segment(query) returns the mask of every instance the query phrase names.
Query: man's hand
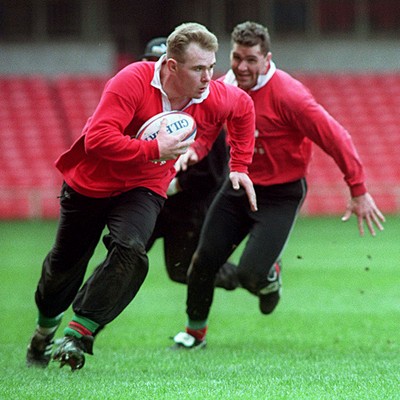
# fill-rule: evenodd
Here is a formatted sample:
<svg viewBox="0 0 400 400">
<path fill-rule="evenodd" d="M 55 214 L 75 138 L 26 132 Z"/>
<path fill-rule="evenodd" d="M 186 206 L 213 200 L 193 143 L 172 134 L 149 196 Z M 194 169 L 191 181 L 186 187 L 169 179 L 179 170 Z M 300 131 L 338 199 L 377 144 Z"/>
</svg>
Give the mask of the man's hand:
<svg viewBox="0 0 400 400">
<path fill-rule="evenodd" d="M 184 140 L 190 130 L 181 133 L 177 135 L 171 135 L 166 132 L 166 126 L 167 120 L 164 118 L 161 123 L 159 132 L 156 139 L 158 143 L 158 146 L 160 158 L 152 161 L 162 161 L 166 160 L 175 159 L 186 152 L 191 144 L 193 143 L 194 139 Z"/>
<path fill-rule="evenodd" d="M 348 204 L 347 209 L 341 220 L 345 222 L 348 221 L 353 213 L 356 215 L 358 223 L 358 228 L 361 236 L 365 235 L 364 234 L 364 219 L 372 236 L 376 236 L 374 225 L 381 231 L 385 229 L 380 222 L 385 222 L 385 218 L 381 212 L 376 205 L 372 197 L 369 193 L 365 193 L 364 195 L 353 197 Z"/>
<path fill-rule="evenodd" d="M 175 168 L 177 172 L 182 171 L 186 171 L 188 167 L 189 166 L 194 164 L 198 162 L 199 160 L 197 153 L 191 148 L 189 148 L 184 155 L 183 155 L 179 158 L 175 164 Z"/>
<path fill-rule="evenodd" d="M 239 190 L 240 187 L 243 187 L 247 195 L 251 210 L 256 211 L 258 210 L 257 205 L 257 201 L 255 192 L 253 184 L 249 177 L 246 173 L 236 172 L 231 172 L 229 175 L 230 181 L 231 179 L 232 186 L 234 190 Z"/>
</svg>

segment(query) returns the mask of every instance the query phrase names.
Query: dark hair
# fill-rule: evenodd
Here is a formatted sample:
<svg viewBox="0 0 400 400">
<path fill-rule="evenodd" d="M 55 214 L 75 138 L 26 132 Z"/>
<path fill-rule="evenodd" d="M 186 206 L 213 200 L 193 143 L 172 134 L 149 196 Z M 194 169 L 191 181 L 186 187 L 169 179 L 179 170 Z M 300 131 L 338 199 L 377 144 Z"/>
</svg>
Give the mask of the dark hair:
<svg viewBox="0 0 400 400">
<path fill-rule="evenodd" d="M 166 52 L 166 44 L 167 38 L 165 37 L 156 37 L 158 38 L 154 38 L 148 42 L 145 48 L 145 53 L 139 58 L 144 59 L 156 61 Z"/>
<path fill-rule="evenodd" d="M 231 37 L 232 42 L 237 44 L 249 47 L 260 45 L 260 48 L 265 56 L 270 50 L 271 45 L 270 40 L 270 36 L 267 28 L 262 25 L 255 22 L 250 21 L 246 21 L 235 26 L 232 32 Z"/>
</svg>

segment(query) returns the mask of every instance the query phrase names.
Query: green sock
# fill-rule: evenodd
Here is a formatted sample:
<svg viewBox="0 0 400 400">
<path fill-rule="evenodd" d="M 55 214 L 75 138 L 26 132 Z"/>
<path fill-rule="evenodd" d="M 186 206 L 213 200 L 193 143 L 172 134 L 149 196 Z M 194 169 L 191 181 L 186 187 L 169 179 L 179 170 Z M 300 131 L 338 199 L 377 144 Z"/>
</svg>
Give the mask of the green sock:
<svg viewBox="0 0 400 400">
<path fill-rule="evenodd" d="M 55 333 L 61 322 L 62 317 L 64 313 L 62 313 L 55 317 L 46 317 L 42 314 L 39 312 L 38 314 L 36 330 L 38 332 L 43 336 L 47 336 Z"/>
<path fill-rule="evenodd" d="M 187 324 L 186 326 L 190 329 L 194 330 L 203 329 L 206 327 L 207 327 L 208 320 L 197 321 L 189 319 L 188 318 Z"/>
<path fill-rule="evenodd" d="M 46 328 L 50 328 L 57 327 L 60 325 L 62 317 L 63 317 L 63 313 L 62 313 L 55 317 L 48 317 L 44 316 L 39 310 L 37 321 L 37 324 L 41 327 Z"/>
<path fill-rule="evenodd" d="M 98 329 L 100 325 L 93 321 L 89 319 L 75 314 L 72 319 L 68 326 L 64 330 L 64 336 L 74 336 L 80 338 L 83 336 L 93 336 L 93 333 Z"/>
</svg>

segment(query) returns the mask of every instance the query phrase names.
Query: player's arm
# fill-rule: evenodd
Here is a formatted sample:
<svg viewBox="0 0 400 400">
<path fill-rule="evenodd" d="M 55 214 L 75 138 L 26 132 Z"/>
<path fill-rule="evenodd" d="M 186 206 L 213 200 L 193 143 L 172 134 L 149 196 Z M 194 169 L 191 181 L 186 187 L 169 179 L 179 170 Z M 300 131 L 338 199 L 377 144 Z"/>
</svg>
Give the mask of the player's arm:
<svg viewBox="0 0 400 400">
<path fill-rule="evenodd" d="M 245 190 L 252 211 L 257 211 L 257 201 L 253 183 L 248 175 L 248 166 L 251 164 L 254 150 L 255 136 L 255 114 L 253 101 L 246 93 L 235 87 L 230 87 L 230 89 L 236 91 L 231 94 L 237 97 L 233 106 L 231 115 L 226 122 L 228 143 L 230 147 L 230 158 L 229 165 L 231 170 L 229 177 L 231 181 L 233 189 L 237 190 L 241 187 Z"/>
<path fill-rule="evenodd" d="M 360 159 L 349 132 L 320 105 L 311 97 L 309 97 L 307 106 L 293 118 L 297 127 L 303 134 L 309 138 L 334 159 L 335 162 L 343 174 L 350 191 L 351 197 L 342 220 L 345 221 L 349 220 L 351 215 L 355 214 L 357 218 L 357 222 L 360 235 L 364 235 L 364 222 L 365 222 L 371 235 L 375 236 L 375 225 L 379 230 L 383 230 L 382 224 L 385 220 L 383 215 L 376 205 L 374 200 L 367 190 L 365 182 L 365 177 L 364 168 Z"/>
</svg>

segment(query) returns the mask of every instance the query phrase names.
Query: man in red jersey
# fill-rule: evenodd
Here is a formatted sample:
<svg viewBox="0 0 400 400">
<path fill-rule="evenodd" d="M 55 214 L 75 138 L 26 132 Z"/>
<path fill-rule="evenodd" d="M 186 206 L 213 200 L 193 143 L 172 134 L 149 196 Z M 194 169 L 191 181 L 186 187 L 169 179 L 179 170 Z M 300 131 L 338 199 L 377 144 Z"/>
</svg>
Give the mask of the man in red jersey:
<svg viewBox="0 0 400 400">
<path fill-rule="evenodd" d="M 168 38 L 166 55 L 161 57 L 158 62 L 137 62 L 129 65 L 116 74 L 106 85 L 98 105 L 86 124 L 80 137 L 55 163 L 64 178 L 60 199 L 60 220 L 54 246 L 45 259 L 35 296 L 38 313 L 38 324 L 29 344 L 26 359 L 28 365 L 46 367 L 50 361 L 54 336 L 64 311 L 72 304 L 74 316 L 64 331 L 64 336 L 52 358 L 62 366 L 67 364 L 74 370 L 84 367 L 85 353 L 92 354 L 95 333 L 116 318 L 137 294 L 148 272 L 148 260 L 145 249 L 166 196 L 167 189 L 176 172 L 174 165 L 177 158 L 187 150 L 188 142 L 182 142 L 185 133 L 175 137 L 167 134 L 165 119 L 156 139 L 151 141 L 135 140 L 135 135 L 144 122 L 162 111 L 183 110 L 195 117 L 198 135 L 191 149 L 199 161 L 207 154 L 224 124 L 228 127 L 228 140 L 231 146 L 230 159 L 230 182 L 235 191 L 245 191 L 253 211 L 257 207 L 253 185 L 247 174 L 254 147 L 255 116 L 253 103 L 248 95 L 240 89 L 212 80 L 218 45 L 217 38 L 201 24 L 189 23 L 178 26 Z M 108 227 L 106 258 L 82 286 L 87 266 L 105 227 Z"/>
<path fill-rule="evenodd" d="M 374 224 L 381 230 L 384 217 L 367 191 L 363 167 L 348 132 L 321 107 L 302 84 L 286 73 L 276 68 L 272 60 L 268 30 L 261 25 L 253 22 L 245 22 L 236 26 L 232 33 L 231 70 L 222 78 L 224 82 L 240 87 L 253 98 L 256 112 L 256 135 L 253 159 L 248 171 L 257 195 L 258 213 L 251 212 L 241 192 L 235 192 L 226 184 L 211 206 L 201 234 L 199 245 L 193 258 L 188 279 L 187 311 L 188 317 L 186 331 L 175 336 L 175 348 L 204 348 L 207 320 L 213 299 L 215 274 L 234 250 L 248 234 L 249 238 L 237 266 L 237 273 L 241 286 L 259 298 L 259 306 L 262 313 L 270 314 L 279 302 L 281 287 L 281 270 L 279 261 L 305 197 L 307 188 L 305 178 L 311 155 L 312 141 L 333 158 L 343 174 L 350 191 L 351 199 L 342 220 L 347 221 L 353 213 L 356 215 L 360 234 L 364 235 L 364 221 L 372 235 L 375 235 Z M 180 160 L 183 167 L 191 160 L 191 150 Z"/>
</svg>

